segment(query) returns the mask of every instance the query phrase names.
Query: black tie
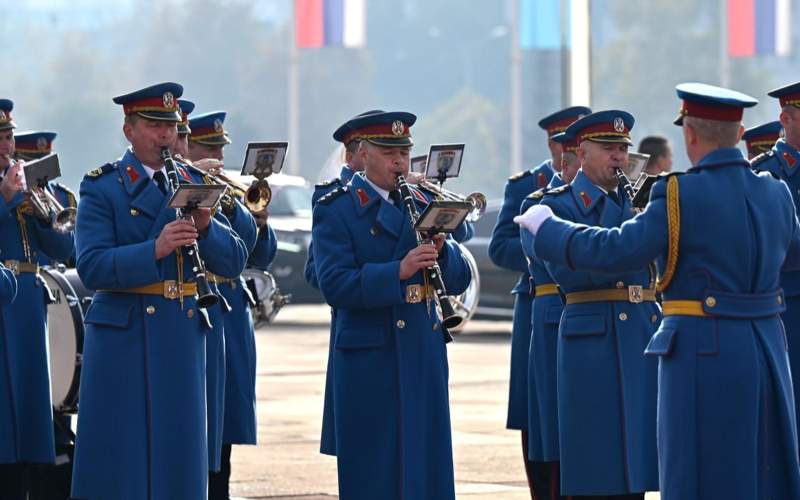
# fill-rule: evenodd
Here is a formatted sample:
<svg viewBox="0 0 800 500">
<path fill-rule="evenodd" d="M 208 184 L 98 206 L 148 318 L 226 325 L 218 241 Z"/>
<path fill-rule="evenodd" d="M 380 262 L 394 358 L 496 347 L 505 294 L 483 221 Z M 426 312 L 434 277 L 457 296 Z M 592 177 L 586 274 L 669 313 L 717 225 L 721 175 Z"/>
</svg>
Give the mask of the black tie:
<svg viewBox="0 0 800 500">
<path fill-rule="evenodd" d="M 619 196 L 616 190 L 612 190 L 614 191 L 609 191 L 608 194 L 609 198 L 613 201 L 619 206 L 621 206 Z"/>
<path fill-rule="evenodd" d="M 402 210 L 402 198 L 400 193 L 398 190 L 394 190 L 389 192 L 389 196 L 391 200 L 393 203 L 397 208 Z"/>
<path fill-rule="evenodd" d="M 167 195 L 167 181 L 165 176 L 162 171 L 156 171 L 153 175 L 153 179 L 160 190 L 163 194 Z"/>
</svg>

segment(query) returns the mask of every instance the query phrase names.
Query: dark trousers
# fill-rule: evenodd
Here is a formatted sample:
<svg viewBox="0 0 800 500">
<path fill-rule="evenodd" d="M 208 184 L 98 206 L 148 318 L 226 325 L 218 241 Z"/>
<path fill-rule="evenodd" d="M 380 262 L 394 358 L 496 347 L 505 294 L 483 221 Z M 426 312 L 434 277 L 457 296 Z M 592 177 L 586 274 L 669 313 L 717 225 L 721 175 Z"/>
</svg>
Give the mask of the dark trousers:
<svg viewBox="0 0 800 500">
<path fill-rule="evenodd" d="M 221 467 L 219 472 L 209 472 L 209 493 L 208 500 L 230 500 L 229 484 L 231 472 L 231 462 L 232 444 L 223 444 L 221 451 Z"/>
<path fill-rule="evenodd" d="M 30 484 L 30 465 L 22 463 L 14 463 L 10 464 L 0 464 L 0 500 L 27 500 L 27 495 Z"/>
<path fill-rule="evenodd" d="M 536 462 L 528 460 L 528 433 L 522 430 L 522 443 L 523 455 L 528 483 L 532 500 L 567 500 L 574 497 L 565 497 L 560 495 L 560 471 L 559 462 Z"/>
</svg>

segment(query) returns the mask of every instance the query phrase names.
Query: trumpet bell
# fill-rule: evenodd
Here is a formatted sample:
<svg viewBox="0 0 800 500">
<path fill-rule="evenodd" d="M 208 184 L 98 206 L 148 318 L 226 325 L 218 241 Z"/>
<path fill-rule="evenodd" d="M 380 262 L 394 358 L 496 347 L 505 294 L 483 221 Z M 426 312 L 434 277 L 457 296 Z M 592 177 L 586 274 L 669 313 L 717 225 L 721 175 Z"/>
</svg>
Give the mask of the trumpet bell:
<svg viewBox="0 0 800 500">
<path fill-rule="evenodd" d="M 261 179 L 254 181 L 245 193 L 245 203 L 249 210 L 253 212 L 259 212 L 269 205 L 272 197 L 272 192 L 266 180 Z"/>
<path fill-rule="evenodd" d="M 77 212 L 75 208 L 67 207 L 56 213 L 53 222 L 53 229 L 60 233 L 68 233 L 74 230 L 76 223 L 76 218 Z"/>
</svg>

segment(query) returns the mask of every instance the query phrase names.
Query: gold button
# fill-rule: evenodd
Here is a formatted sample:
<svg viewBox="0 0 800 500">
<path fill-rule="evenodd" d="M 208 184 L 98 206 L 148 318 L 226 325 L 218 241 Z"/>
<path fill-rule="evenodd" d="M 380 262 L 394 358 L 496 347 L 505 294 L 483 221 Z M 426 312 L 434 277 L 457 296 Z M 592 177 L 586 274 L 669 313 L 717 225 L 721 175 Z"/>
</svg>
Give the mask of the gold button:
<svg viewBox="0 0 800 500">
<path fill-rule="evenodd" d="M 651 317 L 651 321 L 652 323 L 656 323 L 658 320 L 658 315 L 654 314 Z"/>
<path fill-rule="evenodd" d="M 194 315 L 194 310 L 195 309 L 191 308 L 187 310 L 187 316 L 188 318 L 192 318 Z"/>
<path fill-rule="evenodd" d="M 434 330 L 434 331 L 438 329 L 439 325 L 438 323 L 434 323 L 432 326 L 432 330 Z"/>
<path fill-rule="evenodd" d="M 131 166 L 127 166 L 126 169 L 126 171 L 131 171 L 132 169 L 132 167 Z"/>
<path fill-rule="evenodd" d="M 783 304 L 783 299 L 780 295 L 777 299 L 777 301 L 779 305 Z"/>
<path fill-rule="evenodd" d="M 230 285 L 233 290 L 235 290 L 237 285 L 237 281 L 236 280 L 232 280 L 231 282 L 230 280 Z"/>
<path fill-rule="evenodd" d="M 705 301 L 706 306 L 710 307 L 714 307 L 716 304 L 717 303 L 715 298 L 712 296 L 710 296 L 706 298 Z"/>
<path fill-rule="evenodd" d="M 622 321 L 626 321 L 628 318 L 627 314 L 623 312 L 619 314 L 619 319 Z"/>
<path fill-rule="evenodd" d="M 616 288 L 619 289 L 621 289 L 625 287 L 625 286 L 624 282 L 620 281 L 619 280 L 616 284 Z"/>
<path fill-rule="evenodd" d="M 373 227 L 370 228 L 370 233 L 372 236 L 376 236 L 378 233 L 377 228 Z"/>
<path fill-rule="evenodd" d="M 139 211 L 135 209 L 132 208 L 130 211 L 130 214 L 133 216 L 137 216 L 139 215 Z"/>
<path fill-rule="evenodd" d="M 405 321 L 403 320 L 399 320 L 396 322 L 396 326 L 401 329 L 403 329 L 405 326 Z"/>
<path fill-rule="evenodd" d="M 151 305 L 152 306 L 147 306 L 146 310 L 147 314 L 151 315 L 155 313 L 155 307 Z"/>
</svg>

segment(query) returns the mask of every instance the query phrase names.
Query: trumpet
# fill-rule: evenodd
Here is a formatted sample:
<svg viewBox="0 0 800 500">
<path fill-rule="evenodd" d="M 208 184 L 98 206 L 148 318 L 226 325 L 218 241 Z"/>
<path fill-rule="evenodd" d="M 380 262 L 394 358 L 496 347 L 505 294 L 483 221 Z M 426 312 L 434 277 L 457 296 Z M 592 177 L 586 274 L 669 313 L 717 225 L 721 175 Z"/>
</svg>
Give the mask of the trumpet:
<svg viewBox="0 0 800 500">
<path fill-rule="evenodd" d="M 25 204 L 30 207 L 29 211 L 38 218 L 50 223 L 53 229 L 61 234 L 68 233 L 74 230 L 76 222 L 76 209 L 72 207 L 63 207 L 49 190 L 45 187 L 36 188 L 25 191 L 26 200 Z M 27 207 L 23 206 L 24 211 Z"/>
<path fill-rule="evenodd" d="M 179 157 L 180 161 L 184 162 L 199 173 L 206 176 L 210 180 L 215 183 L 228 186 L 231 191 L 233 196 L 241 200 L 251 212 L 260 212 L 268 205 L 271 200 L 272 194 L 271 189 L 265 179 L 257 179 L 249 186 L 242 182 L 232 178 L 225 174 L 223 169 L 211 169 L 205 171 L 197 167 L 186 159 Z M 232 199 L 230 204 L 223 201 L 224 205 L 232 206 Z"/>
<path fill-rule="evenodd" d="M 254 212 L 260 212 L 270 203 L 272 196 L 272 191 L 265 177 L 260 179 L 255 179 L 245 192 L 244 201 L 248 208 Z"/>
<path fill-rule="evenodd" d="M 486 210 L 487 202 L 486 196 L 479 192 L 474 192 L 464 196 L 446 189 L 440 185 L 423 178 L 416 184 L 419 188 L 443 200 L 467 202 L 473 206 L 472 210 L 467 216 L 465 220 L 469 222 L 475 222 L 483 216 Z"/>
<path fill-rule="evenodd" d="M 51 224 L 51 227 L 56 231 L 63 234 L 68 233 L 74 230 L 76 222 L 76 209 L 72 207 L 63 207 L 52 193 L 47 188 L 46 183 L 35 188 L 29 188 L 24 191 L 25 200 L 20 207 L 23 213 L 33 215 L 42 220 Z M 12 159 L 7 155 L 2 155 L 12 165 L 19 162 Z"/>
</svg>

